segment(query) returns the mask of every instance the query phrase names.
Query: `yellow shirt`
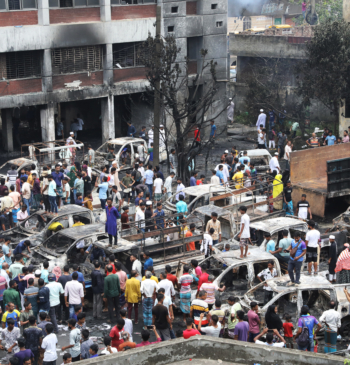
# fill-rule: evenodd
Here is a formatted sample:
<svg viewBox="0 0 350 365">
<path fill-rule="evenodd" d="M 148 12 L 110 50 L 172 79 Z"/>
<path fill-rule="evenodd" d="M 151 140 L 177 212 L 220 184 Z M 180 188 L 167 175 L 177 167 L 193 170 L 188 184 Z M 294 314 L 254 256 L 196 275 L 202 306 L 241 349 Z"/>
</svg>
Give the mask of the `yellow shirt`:
<svg viewBox="0 0 350 365">
<path fill-rule="evenodd" d="M 82 225 L 86 225 L 81 222 L 76 222 L 78 223 L 76 223 L 71 227 L 84 226 Z"/>
<path fill-rule="evenodd" d="M 33 186 L 34 184 L 34 180 L 31 173 L 30 175 L 29 173 L 27 180 L 28 183 Z"/>
<path fill-rule="evenodd" d="M 93 206 L 91 201 L 85 201 L 85 199 L 91 199 L 86 197 L 84 199 L 84 206 L 92 211 L 93 211 Z"/>
<path fill-rule="evenodd" d="M 243 188 L 243 179 L 244 175 L 243 172 L 239 171 L 240 172 L 236 172 L 232 179 L 232 180 L 237 181 L 238 184 L 236 185 L 235 186 L 236 189 L 240 189 Z"/>
<path fill-rule="evenodd" d="M 159 282 L 158 278 L 152 275 L 150 279 L 153 280 L 158 284 Z M 142 282 L 143 281 L 146 279 L 145 276 L 142 278 Z"/>
<path fill-rule="evenodd" d="M 127 280 L 126 283 L 125 294 L 125 298 L 126 302 L 131 303 L 138 303 L 141 299 L 140 283 L 139 280 L 134 277 L 132 278 Z"/>
<path fill-rule="evenodd" d="M 55 222 L 51 224 L 48 228 L 48 230 L 53 231 L 54 231 L 58 228 L 57 227 L 61 226 L 63 229 L 63 225 L 59 222 Z"/>
</svg>

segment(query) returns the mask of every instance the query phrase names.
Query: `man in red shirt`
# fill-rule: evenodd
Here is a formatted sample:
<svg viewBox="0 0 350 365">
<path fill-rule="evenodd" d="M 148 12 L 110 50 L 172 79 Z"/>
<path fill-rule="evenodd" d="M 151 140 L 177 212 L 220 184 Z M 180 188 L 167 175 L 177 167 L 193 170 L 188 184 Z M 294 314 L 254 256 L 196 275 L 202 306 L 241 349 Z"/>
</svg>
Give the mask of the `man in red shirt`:
<svg viewBox="0 0 350 365">
<path fill-rule="evenodd" d="M 125 323 L 124 319 L 119 318 L 118 320 L 117 318 L 117 325 L 112 328 L 109 335 L 111 337 L 112 341 L 112 347 L 114 347 L 118 349 L 120 344 L 122 344 L 124 341 L 121 335 L 124 330 L 124 327 Z"/>
<path fill-rule="evenodd" d="M 189 338 L 197 335 L 201 335 L 199 331 L 196 328 L 195 324 L 193 323 L 193 319 L 189 317 L 187 317 L 186 320 L 187 329 L 184 332 L 183 330 L 183 335 L 184 339 L 189 339 Z"/>
<path fill-rule="evenodd" d="M 105 266 L 111 265 L 109 266 L 112 266 L 112 273 L 115 274 L 116 274 L 116 271 L 114 263 L 115 261 L 115 257 L 113 254 L 109 256 L 109 264 Z M 108 270 L 106 270 L 106 275 L 107 277 L 110 273 L 109 274 Z"/>
<path fill-rule="evenodd" d="M 197 294 L 203 283 L 208 283 L 209 274 L 205 271 L 207 271 L 207 266 L 205 263 L 201 265 L 202 273 L 202 274 L 199 278 L 198 285 L 198 289 Z"/>
<path fill-rule="evenodd" d="M 190 228 L 190 230 L 186 232 L 185 238 L 186 237 L 192 237 L 196 227 L 194 223 L 191 223 Z M 192 242 L 186 243 L 186 250 L 189 251 L 194 251 L 195 249 L 195 243 L 194 241 Z"/>
<path fill-rule="evenodd" d="M 176 276 L 172 274 L 171 273 L 171 267 L 170 265 L 166 265 L 165 269 L 166 271 L 166 275 L 167 273 L 166 279 L 170 280 L 173 284 L 174 288 L 177 288 L 178 290 L 178 281 Z"/>
<path fill-rule="evenodd" d="M 203 175 L 202 175 L 199 177 L 201 178 L 196 181 L 196 185 L 203 185 L 203 184 L 205 180 L 205 176 Z"/>
<path fill-rule="evenodd" d="M 200 145 L 201 143 L 200 140 L 201 142 L 200 137 L 200 133 L 199 126 L 197 125 L 195 130 L 194 133 L 195 147 L 201 146 Z"/>
</svg>

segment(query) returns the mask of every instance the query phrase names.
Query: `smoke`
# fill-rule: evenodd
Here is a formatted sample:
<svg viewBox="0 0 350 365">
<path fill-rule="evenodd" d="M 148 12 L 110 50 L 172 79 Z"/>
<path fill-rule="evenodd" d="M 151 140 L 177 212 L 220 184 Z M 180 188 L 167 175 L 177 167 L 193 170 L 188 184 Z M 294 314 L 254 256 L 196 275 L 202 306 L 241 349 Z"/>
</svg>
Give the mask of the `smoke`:
<svg viewBox="0 0 350 365">
<path fill-rule="evenodd" d="M 263 5 L 268 1 L 266 0 L 228 0 L 228 16 L 231 17 L 240 17 L 246 15 L 260 13 Z M 247 12 L 248 14 L 245 13 Z"/>
</svg>

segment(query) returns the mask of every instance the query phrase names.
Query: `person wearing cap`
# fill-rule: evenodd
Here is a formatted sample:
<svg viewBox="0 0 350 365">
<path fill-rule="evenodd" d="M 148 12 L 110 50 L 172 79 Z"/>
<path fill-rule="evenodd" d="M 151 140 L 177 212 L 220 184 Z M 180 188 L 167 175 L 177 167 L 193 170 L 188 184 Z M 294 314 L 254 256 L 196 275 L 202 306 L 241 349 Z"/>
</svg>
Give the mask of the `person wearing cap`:
<svg viewBox="0 0 350 365">
<path fill-rule="evenodd" d="M 151 148 L 151 144 L 153 143 L 154 139 L 154 125 L 152 125 L 150 130 L 149 130 L 147 134 L 148 134 L 148 148 Z"/>
<path fill-rule="evenodd" d="M 127 137 L 134 137 L 134 136 L 136 133 L 136 128 L 133 126 L 131 121 L 128 121 L 127 123 L 128 127 L 127 132 Z"/>
<path fill-rule="evenodd" d="M 58 334 L 58 329 L 56 315 L 59 312 L 60 308 L 60 295 L 65 293 L 61 283 L 57 282 L 56 283 L 56 278 L 55 274 L 51 273 L 50 273 L 48 277 L 49 282 L 46 286 L 47 289 L 48 287 L 50 292 L 49 295 L 50 307 L 49 314 L 52 323 L 54 327 L 54 332 Z"/>
<path fill-rule="evenodd" d="M 278 159 L 278 153 L 277 151 L 274 155 L 274 157 L 272 157 L 269 163 L 269 166 L 272 174 L 275 170 L 277 174 L 281 171 Z"/>
<path fill-rule="evenodd" d="M 330 282 L 335 284 L 336 282 L 336 275 L 335 271 L 337 260 L 337 256 L 338 251 L 337 248 L 337 244 L 335 240 L 335 236 L 330 234 L 329 239 L 329 243 L 330 243 L 328 255 L 329 259 L 328 258 L 329 272 L 329 280 Z"/>
<path fill-rule="evenodd" d="M 263 109 L 260 109 L 260 113 L 258 117 L 258 119 L 256 125 L 258 132 L 261 128 L 260 127 L 262 124 L 263 128 L 265 128 L 266 122 L 266 114 L 265 114 Z"/>
<path fill-rule="evenodd" d="M 229 104 L 227 108 L 227 120 L 231 123 L 233 123 L 234 117 L 234 109 L 235 105 L 232 98 L 229 98 Z"/>
</svg>

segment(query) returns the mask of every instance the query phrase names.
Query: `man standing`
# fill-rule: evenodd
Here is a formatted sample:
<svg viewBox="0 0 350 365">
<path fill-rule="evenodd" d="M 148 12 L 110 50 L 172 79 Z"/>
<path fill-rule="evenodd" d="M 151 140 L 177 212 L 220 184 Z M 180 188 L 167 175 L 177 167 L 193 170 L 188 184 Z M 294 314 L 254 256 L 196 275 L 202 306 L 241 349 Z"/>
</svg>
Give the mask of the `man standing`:
<svg viewBox="0 0 350 365">
<path fill-rule="evenodd" d="M 179 200 L 176 204 L 177 213 L 181 213 L 184 216 L 186 216 L 188 212 L 188 209 L 187 204 L 184 200 L 184 197 L 181 193 L 179 196 Z"/>
<path fill-rule="evenodd" d="M 237 316 L 238 322 L 235 327 L 234 332 L 234 339 L 238 341 L 240 341 L 247 342 L 248 338 L 249 329 L 249 325 L 248 322 L 244 321 L 244 318 L 245 314 L 242 310 L 238 310 L 240 311 L 237 311 Z"/>
<path fill-rule="evenodd" d="M 38 311 L 38 294 L 39 290 L 37 286 L 36 288 L 34 285 L 34 280 L 33 278 L 29 278 L 28 281 L 28 288 L 25 289 L 24 294 L 24 300 L 27 302 L 31 303 L 34 317 L 37 317 Z"/>
<path fill-rule="evenodd" d="M 57 355 L 56 346 L 58 342 L 57 337 L 53 332 L 55 327 L 51 324 L 47 324 L 45 329 L 46 329 L 47 336 L 42 340 L 41 348 L 46 352 L 44 352 L 43 363 L 45 365 L 56 365 Z"/>
<path fill-rule="evenodd" d="M 207 296 L 206 292 L 201 290 L 198 294 L 198 298 L 193 300 L 191 304 L 190 313 L 190 317 L 194 319 L 194 324 L 198 325 L 201 318 L 200 317 L 203 312 L 204 316 L 202 316 L 201 326 L 204 327 L 208 326 L 209 321 L 208 320 L 210 316 L 209 311 L 208 303 L 205 301 Z"/>
<path fill-rule="evenodd" d="M 1 333 L 0 348 L 2 350 L 6 350 L 9 354 L 13 353 L 15 354 L 19 352 L 19 347 L 18 349 L 17 341 L 20 337 L 20 329 L 17 327 L 15 327 L 15 320 L 12 318 L 8 318 L 6 322 L 7 326 L 7 327 L 3 329 Z"/>
<path fill-rule="evenodd" d="M 325 139 L 324 144 L 325 145 L 329 145 L 327 146 L 333 145 L 335 144 L 336 138 L 333 134 L 332 136 L 332 130 L 329 130 L 328 135 Z"/>
<path fill-rule="evenodd" d="M 312 137 L 310 138 L 306 141 L 307 145 L 313 148 L 318 147 L 320 147 L 320 143 L 318 138 L 317 138 L 315 133 L 312 133 Z"/>
<path fill-rule="evenodd" d="M 294 215 L 293 204 L 292 197 L 292 193 L 293 189 L 290 181 L 288 181 L 283 191 L 284 195 L 283 209 L 286 210 L 286 216 L 290 215 Z"/>
<path fill-rule="evenodd" d="M 232 99 L 233 98 L 229 98 L 229 104 L 227 108 L 227 120 L 231 123 L 233 123 L 234 117 L 234 107 L 235 105 Z"/>
<path fill-rule="evenodd" d="M 325 330 L 324 335 L 325 343 L 324 352 L 326 353 L 337 352 L 337 345 L 336 347 L 338 331 L 341 326 L 341 321 L 340 314 L 336 310 L 336 305 L 335 301 L 331 301 L 329 304 L 330 309 L 323 313 L 319 320 L 320 322 L 325 324 Z"/>
<path fill-rule="evenodd" d="M 306 253 L 306 247 L 305 242 L 301 240 L 299 231 L 294 233 L 294 239 L 287 251 L 294 250 L 290 252 L 290 259 L 288 265 L 288 273 L 290 277 L 291 281 L 287 286 L 300 285 L 300 274 L 301 268 L 303 261 L 303 257 Z M 296 273 L 296 277 L 294 280 L 294 268 Z"/>
<path fill-rule="evenodd" d="M 208 305 L 209 310 L 211 310 L 215 302 L 215 297 L 216 291 L 222 292 L 224 291 L 226 287 L 224 286 L 220 289 L 217 284 L 214 283 L 215 279 L 214 275 L 209 275 L 208 278 L 208 282 L 201 284 L 201 286 L 198 291 L 203 291 L 207 293 L 205 301 L 209 304 Z"/>
<path fill-rule="evenodd" d="M 164 185 L 165 193 L 166 193 L 168 198 L 170 198 L 172 195 L 172 183 L 175 176 L 175 172 L 173 171 L 171 171 L 169 176 L 166 179 Z"/>
<path fill-rule="evenodd" d="M 314 352 L 314 340 L 318 345 L 317 335 L 322 327 L 321 325 L 314 316 L 309 315 L 310 308 L 306 305 L 303 305 L 301 309 L 301 316 L 298 321 L 298 331 L 294 338 L 297 340 L 298 348 L 299 350 L 304 351 Z M 298 338 L 302 332 L 305 327 L 308 329 L 309 337 L 309 343 L 307 344 L 300 345 Z M 317 328 L 314 332 L 314 326 L 317 325 Z"/>
<path fill-rule="evenodd" d="M 29 216 L 30 214 L 30 210 L 31 194 L 32 186 L 27 182 L 27 178 L 23 177 L 21 177 L 22 187 L 22 196 L 23 202 L 27 207 L 27 211 Z"/>
<path fill-rule="evenodd" d="M 60 294 L 64 294 L 64 290 L 61 284 L 62 283 L 56 282 L 56 278 L 55 274 L 51 273 L 50 273 L 48 277 L 49 282 L 46 286 L 46 288 L 49 288 L 50 294 L 50 309 L 49 313 L 52 323 L 54 327 L 54 331 L 57 335 L 58 329 L 56 316 L 60 311 Z"/>
<path fill-rule="evenodd" d="M 112 274 L 113 268 L 111 265 L 107 265 L 108 276 L 104 280 L 104 295 L 107 299 L 108 303 L 109 323 L 112 323 L 113 319 L 113 307 L 114 307 L 117 318 L 121 317 L 120 316 L 120 284 L 118 275 Z"/>
<path fill-rule="evenodd" d="M 292 131 L 292 135 L 291 138 L 295 138 L 296 137 L 297 129 L 299 128 L 299 124 L 298 122 L 294 122 L 291 127 L 290 130 L 291 133 Z"/>
<path fill-rule="evenodd" d="M 201 253 L 204 253 L 205 257 L 206 258 L 210 256 L 211 256 L 212 247 L 213 245 L 213 241 L 212 237 L 214 233 L 214 229 L 210 227 L 209 232 L 210 233 L 204 233 L 202 243 L 200 249 Z"/>
<path fill-rule="evenodd" d="M 141 294 L 142 292 L 144 298 L 143 299 L 142 303 L 143 309 L 143 321 L 145 326 L 151 326 L 152 324 L 152 317 L 153 297 L 154 293 L 156 293 L 159 288 L 157 283 L 153 280 L 151 279 L 152 275 L 152 272 L 148 271 L 145 273 L 146 278 L 145 280 L 141 282 Z"/>
<path fill-rule="evenodd" d="M 239 209 L 241 214 L 241 227 L 239 235 L 238 233 L 238 237 L 240 240 L 240 249 L 241 253 L 240 257 L 243 258 L 243 257 L 247 257 L 248 248 L 248 244 L 250 241 L 250 219 L 247 213 L 247 207 L 242 205 Z M 243 256 L 243 251 L 245 247 L 245 251 Z"/>
<path fill-rule="evenodd" d="M 20 295 L 18 291 L 16 290 L 17 286 L 17 284 L 14 280 L 10 280 L 9 284 L 9 288 L 4 291 L 3 296 L 3 303 L 5 307 L 10 303 L 13 303 L 20 312 L 22 309 Z"/>
<path fill-rule="evenodd" d="M 101 319 L 102 309 L 102 299 L 104 288 L 104 280 L 102 274 L 100 270 L 101 269 L 101 265 L 99 261 L 94 261 L 94 264 L 95 268 L 93 272 L 92 270 L 91 277 L 92 282 L 93 300 L 93 317 L 99 319 Z"/>
<path fill-rule="evenodd" d="M 158 177 L 154 180 L 153 192 L 154 194 L 154 198 L 155 202 L 157 202 L 161 201 L 162 197 L 163 189 L 163 180 L 161 179 L 161 175 L 159 172 L 155 175 Z"/>
<path fill-rule="evenodd" d="M 283 131 L 278 134 L 278 153 L 280 158 L 282 158 L 284 155 L 285 143 L 287 139 L 287 136 L 286 136 L 284 131 Z"/>
<path fill-rule="evenodd" d="M 329 248 L 329 257 L 328 261 L 329 269 L 329 280 L 330 282 L 335 284 L 336 282 L 336 274 L 335 272 L 336 264 L 338 256 L 337 248 L 337 244 L 335 240 L 335 236 L 334 235 L 330 235 L 329 238 L 330 247 Z"/>
<path fill-rule="evenodd" d="M 252 301 L 250 304 L 251 309 L 249 310 L 247 314 L 249 326 L 249 331 L 248 342 L 254 343 L 254 338 L 259 335 L 260 329 L 260 318 L 258 314 L 259 308 L 258 302 Z"/>
<path fill-rule="evenodd" d="M 78 139 L 78 130 L 79 132 L 79 136 L 80 140 L 82 138 L 81 135 L 83 128 L 84 123 L 82 119 L 81 118 L 80 114 L 78 112 L 77 116 L 76 121 L 77 128 L 76 126 L 76 139 Z"/>
<path fill-rule="evenodd" d="M 285 251 L 290 247 L 292 240 L 292 239 L 288 237 L 288 230 L 283 230 L 282 233 L 283 237 L 284 238 L 279 241 L 278 248 L 273 252 L 271 252 L 280 262 L 287 263 L 289 262 L 289 256 L 290 256 L 288 252 Z"/>
<path fill-rule="evenodd" d="M 158 287 L 162 289 L 164 289 L 164 293 L 166 297 L 173 298 L 175 298 L 175 292 L 173 282 L 168 279 L 167 278 L 166 274 L 162 272 L 159 276 L 161 281 L 159 282 Z M 159 294 L 159 291 L 158 292 Z"/>
<path fill-rule="evenodd" d="M 120 217 L 120 215 L 118 211 L 112 204 L 113 202 L 111 197 L 107 198 L 106 215 L 107 219 L 105 225 L 105 230 L 109 237 L 109 243 L 112 247 L 113 245 L 113 237 L 114 239 L 114 245 L 117 246 L 117 240 L 118 242 L 117 233 L 117 221 Z"/>
<path fill-rule="evenodd" d="M 173 149 L 171 149 L 171 152 L 169 156 L 170 170 L 170 175 L 173 172 L 175 176 L 176 172 L 177 165 L 176 160 L 176 151 L 173 147 Z"/>
<path fill-rule="evenodd" d="M 275 170 L 276 173 L 279 173 L 281 171 L 280 166 L 278 160 L 278 152 L 276 152 L 274 156 L 275 157 L 272 157 L 269 163 L 269 166 L 272 174 Z"/>
<path fill-rule="evenodd" d="M 81 340 L 81 333 L 80 329 L 76 328 L 76 320 L 72 318 L 68 320 L 68 327 L 70 331 L 69 339 L 69 343 L 70 343 L 68 346 L 62 347 L 62 351 L 64 351 L 68 349 L 70 349 L 70 353 L 72 357 L 72 362 L 75 362 L 80 361 L 81 356 L 81 348 L 80 344 Z"/>
<path fill-rule="evenodd" d="M 218 167 L 217 172 L 216 170 L 216 175 L 219 179 L 221 185 L 224 185 L 225 183 L 223 169 L 224 171 L 224 165 L 220 164 Z"/>
<path fill-rule="evenodd" d="M 285 147 L 284 160 L 286 160 L 286 170 L 289 170 L 290 168 L 290 154 L 292 151 L 292 146 L 291 141 L 288 141 L 286 146 Z"/>
<path fill-rule="evenodd" d="M 154 125 L 152 125 L 150 130 L 148 132 L 148 148 L 151 148 L 151 145 L 154 141 Z"/>
<path fill-rule="evenodd" d="M 273 296 L 273 292 L 271 286 L 270 288 L 266 282 L 266 280 L 268 280 L 278 276 L 276 268 L 274 268 L 274 263 L 271 259 L 269 262 L 268 260 L 268 267 L 262 271 L 257 275 L 257 279 L 261 282 L 265 281 L 264 288 L 263 286 L 264 292 L 264 305 L 269 302 L 272 298 Z M 261 277 L 262 278 L 264 279 L 262 281 Z"/>
<path fill-rule="evenodd" d="M 132 263 L 132 270 L 136 271 L 137 273 L 136 277 L 141 283 L 142 277 L 141 275 L 142 271 L 142 267 L 141 263 L 137 258 L 135 255 L 130 255 L 130 260 Z"/>
<path fill-rule="evenodd" d="M 44 280 L 40 278 L 38 282 L 39 287 L 38 298 L 38 306 L 39 312 L 42 311 L 49 313 L 50 309 L 50 292 L 49 288 L 46 287 L 45 284 Z"/>
<path fill-rule="evenodd" d="M 221 242 L 222 236 L 221 228 L 221 224 L 219 220 L 216 218 L 218 218 L 218 214 L 216 212 L 212 212 L 211 215 L 211 220 L 208 221 L 206 228 L 206 232 L 207 234 L 212 227 L 214 230 L 214 234 L 212 235 L 213 241 L 213 245 L 217 244 L 217 243 Z"/>
<path fill-rule="evenodd" d="M 177 203 L 180 199 L 180 195 L 182 195 L 185 199 L 185 192 L 183 191 L 185 188 L 185 187 L 182 182 L 182 180 L 183 179 L 179 178 L 177 180 L 177 188 L 176 193 L 177 191 L 176 198 Z"/>
<path fill-rule="evenodd" d="M 133 126 L 131 121 L 128 121 L 127 123 L 128 127 L 127 132 L 127 137 L 134 137 L 134 136 L 136 132 L 136 128 Z"/>
<path fill-rule="evenodd" d="M 216 130 L 217 128 L 213 119 L 212 121 L 211 119 L 210 123 L 211 125 L 210 140 L 215 140 L 216 136 Z"/>
<path fill-rule="evenodd" d="M 302 194 L 301 202 L 300 200 L 297 204 L 296 215 L 300 218 L 304 220 L 306 220 L 308 217 L 308 212 L 310 216 L 311 221 L 312 219 L 312 215 L 309 202 L 306 199 L 306 194 Z"/>
<path fill-rule="evenodd" d="M 128 318 L 131 319 L 133 306 L 134 306 L 135 316 L 135 324 L 138 324 L 138 305 L 141 300 L 140 282 L 136 277 L 137 275 L 141 275 L 137 272 L 138 271 L 132 270 L 130 274 L 130 280 L 129 278 L 126 282 L 125 295 L 125 300 L 128 304 Z"/>
<path fill-rule="evenodd" d="M 162 339 L 162 341 L 166 341 L 171 339 L 170 332 L 172 329 L 172 325 L 171 321 L 167 307 L 163 305 L 163 304 L 165 297 L 163 294 L 158 294 L 157 297 L 158 302 L 156 306 L 152 308 L 152 324 L 155 325 L 157 331 L 159 335 Z"/>
<path fill-rule="evenodd" d="M 256 125 L 258 132 L 260 129 L 261 124 L 263 129 L 264 127 L 265 129 L 266 121 L 266 114 L 265 114 L 263 109 L 260 109 L 260 113 L 258 117 L 258 119 Z"/>
<path fill-rule="evenodd" d="M 70 318 L 72 318 L 74 314 L 74 307 L 77 305 L 83 305 L 84 303 L 84 293 L 83 286 L 82 284 L 78 282 L 78 274 L 77 272 L 73 272 L 72 277 L 72 281 L 67 282 L 65 288 L 65 295 L 64 293 L 65 303 L 66 307 L 69 307 L 69 314 Z M 68 295 L 69 297 L 69 303 L 68 300 Z"/>
<path fill-rule="evenodd" d="M 308 226 L 309 230 L 306 235 L 305 239 L 305 243 L 307 247 L 306 256 L 306 263 L 308 263 L 308 274 L 311 275 L 312 273 L 312 265 L 314 268 L 314 275 L 317 275 L 317 267 L 318 249 L 320 241 L 320 233 L 319 231 L 315 229 L 315 222 L 311 220 L 308 222 Z"/>
<path fill-rule="evenodd" d="M 33 315 L 29 317 L 29 322 L 30 326 L 23 331 L 23 336 L 26 340 L 26 346 L 25 344 L 26 349 L 30 349 L 33 352 L 35 360 L 35 363 L 37 363 L 39 355 L 39 350 L 41 346 L 43 337 L 43 333 L 42 329 L 38 327 L 36 323 L 36 319 Z"/>
<path fill-rule="evenodd" d="M 152 165 L 148 165 L 144 175 L 144 184 L 147 185 L 150 194 L 150 198 L 152 201 L 153 191 L 153 184 L 154 174 L 152 170 Z"/>
</svg>

